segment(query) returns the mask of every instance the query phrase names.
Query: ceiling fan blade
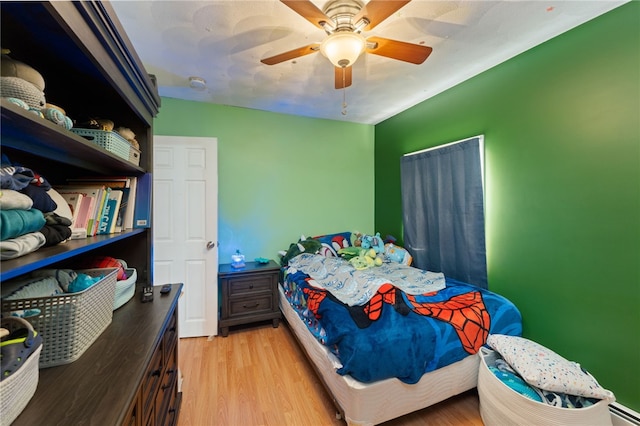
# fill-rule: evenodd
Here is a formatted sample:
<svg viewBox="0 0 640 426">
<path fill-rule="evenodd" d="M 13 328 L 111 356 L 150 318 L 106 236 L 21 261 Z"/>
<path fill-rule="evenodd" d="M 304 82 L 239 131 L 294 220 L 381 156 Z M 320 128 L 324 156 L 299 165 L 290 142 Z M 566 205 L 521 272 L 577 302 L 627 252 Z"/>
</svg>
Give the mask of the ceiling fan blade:
<svg viewBox="0 0 640 426">
<path fill-rule="evenodd" d="M 313 4 L 310 0 L 279 0 L 283 3 L 297 13 L 317 27 L 323 29 L 323 26 L 319 23 L 324 22 L 331 22 L 330 18 Z"/>
<path fill-rule="evenodd" d="M 360 11 L 360 12 L 353 17 L 353 22 L 356 23 L 365 17 L 369 20 L 369 24 L 363 29 L 367 31 L 372 29 L 391 15 L 411 1 L 412 0 L 370 0 Z"/>
<path fill-rule="evenodd" d="M 348 67 L 335 67 L 335 89 L 342 89 L 348 87 L 352 84 L 352 67 L 350 66 Z"/>
<path fill-rule="evenodd" d="M 314 43 L 309 45 L 291 50 L 268 58 L 262 59 L 261 62 L 267 65 L 273 65 L 307 55 L 319 51 L 319 43 Z"/>
<path fill-rule="evenodd" d="M 369 37 L 367 40 L 367 45 L 366 52 L 402 61 L 418 64 L 423 63 L 431 53 L 433 49 L 430 47 L 378 37 Z"/>
</svg>

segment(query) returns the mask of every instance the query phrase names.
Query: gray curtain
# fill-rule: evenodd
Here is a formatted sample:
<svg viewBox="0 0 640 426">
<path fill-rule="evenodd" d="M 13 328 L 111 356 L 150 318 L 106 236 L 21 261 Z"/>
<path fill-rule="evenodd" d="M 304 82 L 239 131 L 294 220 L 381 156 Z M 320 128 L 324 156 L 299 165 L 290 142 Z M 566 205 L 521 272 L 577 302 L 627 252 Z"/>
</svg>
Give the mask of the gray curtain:
<svg viewBox="0 0 640 426">
<path fill-rule="evenodd" d="M 414 258 L 413 265 L 421 269 L 437 272 L 442 272 L 448 277 L 487 289 L 486 256 L 484 222 L 484 207 L 480 147 L 480 138 L 476 137 L 461 142 L 414 154 L 405 155 L 401 160 L 401 185 L 403 209 L 403 233 L 404 245 Z"/>
</svg>

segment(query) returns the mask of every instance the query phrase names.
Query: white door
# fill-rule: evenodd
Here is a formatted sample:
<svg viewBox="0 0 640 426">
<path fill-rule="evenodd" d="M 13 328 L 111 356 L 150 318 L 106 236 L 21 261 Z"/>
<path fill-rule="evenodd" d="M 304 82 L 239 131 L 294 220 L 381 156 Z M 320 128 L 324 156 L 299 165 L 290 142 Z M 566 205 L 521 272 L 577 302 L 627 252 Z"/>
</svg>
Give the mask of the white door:
<svg viewBox="0 0 640 426">
<path fill-rule="evenodd" d="M 179 301 L 179 337 L 213 336 L 217 334 L 218 304 L 217 278 L 218 266 L 217 227 L 217 138 L 169 136 L 154 136 L 153 197 L 153 216 L 154 220 L 153 237 L 153 279 L 156 284 L 179 282 L 184 284 L 182 296 Z"/>
</svg>

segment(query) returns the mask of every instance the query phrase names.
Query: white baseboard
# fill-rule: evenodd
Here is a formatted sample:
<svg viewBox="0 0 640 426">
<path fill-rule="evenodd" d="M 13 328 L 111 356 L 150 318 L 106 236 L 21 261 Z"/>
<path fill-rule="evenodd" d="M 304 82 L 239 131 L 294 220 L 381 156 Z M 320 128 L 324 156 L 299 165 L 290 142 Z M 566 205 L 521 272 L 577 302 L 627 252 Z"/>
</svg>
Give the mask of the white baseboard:
<svg viewBox="0 0 640 426">
<path fill-rule="evenodd" d="M 640 414 L 637 412 L 621 404 L 615 402 L 609 405 L 612 421 L 613 426 L 640 426 Z"/>
</svg>

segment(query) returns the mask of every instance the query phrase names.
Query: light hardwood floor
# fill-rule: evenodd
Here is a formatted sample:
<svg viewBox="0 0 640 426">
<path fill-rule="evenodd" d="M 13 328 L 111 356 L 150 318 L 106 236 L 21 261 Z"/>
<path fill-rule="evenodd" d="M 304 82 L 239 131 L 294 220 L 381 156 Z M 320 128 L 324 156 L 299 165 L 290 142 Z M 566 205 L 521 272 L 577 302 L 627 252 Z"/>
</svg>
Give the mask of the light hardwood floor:
<svg viewBox="0 0 640 426">
<path fill-rule="evenodd" d="M 227 337 L 181 339 L 179 345 L 179 363 L 183 379 L 182 387 L 183 397 L 178 426 L 206 426 L 210 425 L 233 426 L 335 425 L 344 426 L 346 422 L 335 419 L 336 410 L 324 388 L 293 337 L 285 322 L 275 329 L 269 324 L 232 329 Z M 478 409 L 478 397 L 476 391 L 470 391 L 436 405 L 385 423 L 384 426 L 454 425 L 483 426 Z"/>
</svg>

